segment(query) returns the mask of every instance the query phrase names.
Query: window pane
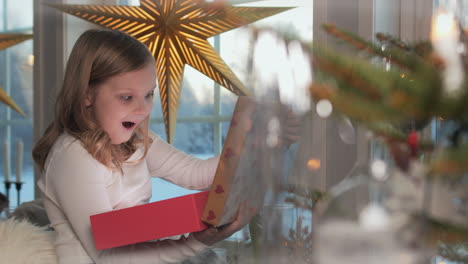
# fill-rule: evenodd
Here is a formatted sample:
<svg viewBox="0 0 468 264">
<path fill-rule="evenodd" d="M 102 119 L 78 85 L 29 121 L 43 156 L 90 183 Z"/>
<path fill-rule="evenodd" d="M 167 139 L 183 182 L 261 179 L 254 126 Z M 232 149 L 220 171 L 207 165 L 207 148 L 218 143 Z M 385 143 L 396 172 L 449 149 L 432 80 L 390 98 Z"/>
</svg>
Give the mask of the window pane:
<svg viewBox="0 0 468 264">
<path fill-rule="evenodd" d="M 32 53 L 32 40 L 28 40 L 11 47 L 8 50 L 10 57 L 10 70 L 9 74 L 10 88 L 10 96 L 26 114 L 28 119 L 32 119 L 33 99 L 33 93 L 32 80 L 33 76 Z M 11 119 L 23 119 L 25 118 L 15 111 L 11 111 Z"/>
<path fill-rule="evenodd" d="M 3 126 L 0 129 L 0 146 L 1 150 L 0 153 L 0 175 L 2 175 L 2 177 L 0 181 L 0 192 L 5 193 L 6 193 L 4 187 L 3 182 L 5 179 L 5 166 L 6 162 L 5 153 L 5 145 L 6 141 L 5 139 L 6 131 L 5 126 L 1 125 Z M 0 109 L 4 108 L 4 106 L 0 105 Z M 6 143 L 11 145 L 9 141 Z M 11 160 L 11 155 L 10 158 Z"/>
<path fill-rule="evenodd" d="M 213 133 L 213 125 L 209 123 L 178 123 L 177 125 L 175 137 L 173 145 L 178 149 L 186 153 L 194 155 L 201 158 L 206 158 L 214 156 Z M 151 124 L 151 129 L 154 131 L 165 140 L 166 140 L 164 125 L 161 123 Z"/>
<path fill-rule="evenodd" d="M 213 125 L 208 123 L 179 123 L 174 143 L 175 147 L 184 151 L 190 154 L 197 155 L 200 157 L 204 157 L 213 156 Z"/>
<path fill-rule="evenodd" d="M 151 123 L 150 125 L 150 129 L 153 131 L 164 140 L 166 141 L 166 134 L 165 130 L 164 125 L 163 123 Z"/>
<path fill-rule="evenodd" d="M 186 65 L 184 73 L 183 89 L 179 107 L 179 116 L 194 116 L 213 115 L 214 90 L 214 85 L 212 80 L 206 76 L 191 67 Z"/>
<path fill-rule="evenodd" d="M 162 179 L 156 178 L 152 178 L 152 197 L 149 202 L 153 202 L 167 199 L 181 196 L 198 192 L 199 191 L 185 189 Z"/>
<path fill-rule="evenodd" d="M 6 66 L 6 62 L 7 54 L 9 51 L 9 49 L 5 50 L 0 51 L 0 88 L 4 90 L 5 92 L 7 81 Z M 6 109 L 7 108 L 4 104 L 0 104 L 0 119 L 5 122 L 5 118 L 6 114 L 5 115 Z"/>
<path fill-rule="evenodd" d="M 33 0 L 7 0 L 7 30 L 14 30 L 28 28 L 32 28 L 33 24 Z"/>
<path fill-rule="evenodd" d="M 229 130 L 230 124 L 230 122 L 223 122 L 221 125 L 222 135 L 221 137 L 222 145 L 224 145 L 227 134 Z"/>
<path fill-rule="evenodd" d="M 246 86 L 249 91 L 251 88 L 247 82 L 247 69 L 248 55 L 250 48 L 251 38 L 250 34 L 248 30 L 244 28 L 239 28 L 224 33 L 220 35 L 221 46 L 220 51 L 220 55 L 241 82 Z M 225 87 L 220 89 L 228 91 Z"/>
<path fill-rule="evenodd" d="M 134 6 L 138 6 L 140 5 L 140 1 L 138 0 L 119 0 L 118 3 L 120 5 Z"/>
<path fill-rule="evenodd" d="M 313 29 L 312 25 L 313 19 L 313 1 L 309 0 L 291 0 L 287 1 L 281 0 L 268 0 L 264 1 L 259 1 L 241 5 L 244 6 L 254 6 L 277 7 L 296 7 L 284 12 L 272 16 L 258 21 L 253 25 L 258 26 L 268 26 L 289 34 L 292 34 L 306 40 L 312 40 L 312 35 Z"/>
<path fill-rule="evenodd" d="M 213 137 L 212 133 L 214 125 L 206 123 L 178 123 L 177 126 L 176 135 L 174 145 L 177 148 L 189 154 L 191 154 L 199 158 L 205 159 L 214 156 L 213 151 Z M 180 196 L 197 192 L 198 191 L 188 190 L 161 179 L 153 178 L 152 181 L 152 195 L 151 202 Z M 151 124 L 151 129 L 157 133 L 162 139 L 166 140 L 164 125 L 161 123 Z"/>
<path fill-rule="evenodd" d="M 462 9 L 460 13 L 461 13 L 461 16 L 460 21 L 464 27 L 467 27 L 468 23 L 468 0 L 462 0 L 461 2 L 462 8 L 460 9 Z"/>
<path fill-rule="evenodd" d="M 18 158 L 22 158 L 21 180 L 24 184 L 22 185 L 21 194 L 21 202 L 29 201 L 34 199 L 34 163 L 32 159 L 32 148 L 33 130 L 32 121 L 29 121 L 22 124 L 13 125 L 11 129 L 11 138 L 10 142 L 11 150 L 11 163 L 10 167 L 12 172 L 12 177 L 16 180 L 17 165 L 16 167 Z M 17 148 L 18 140 L 21 140 L 23 143 L 23 150 L 22 157 L 17 157 Z M 13 193 L 16 195 L 12 195 L 12 191 L 10 189 L 10 204 L 15 207 L 17 204 L 16 189 Z"/>
<path fill-rule="evenodd" d="M 10 152 L 8 160 L 9 160 L 10 174 L 10 181 L 17 181 L 17 164 L 19 158 L 22 158 L 21 180 L 23 183 L 21 191 L 21 202 L 33 200 L 34 198 L 34 186 L 33 163 L 31 153 L 32 140 L 33 136 L 32 122 L 30 121 L 21 124 L 11 125 L 11 135 L 9 141 L 5 135 L 6 128 L 4 126 L 0 131 L 1 146 L 0 157 L 1 161 L 0 165 L 1 175 L 3 176 L 2 183 L 5 178 L 5 167 L 7 160 L 5 157 L 5 144 L 9 145 Z M 15 186 L 10 186 L 10 206 L 16 207 L 17 203 L 17 192 Z M 17 156 L 17 145 L 19 140 L 21 140 L 23 144 L 22 157 Z M 6 193 L 3 183 L 0 192 Z"/>
<path fill-rule="evenodd" d="M 2 17 L 3 18 L 4 10 L 4 2 L 5 0 L 2 1 L 0 0 L 0 14 L 2 14 L 1 18 Z M 0 20 L 0 30 L 4 31 L 5 30 L 4 26 L 4 22 L 3 20 L 5 19 L 1 19 Z"/>
<path fill-rule="evenodd" d="M 154 101 L 153 108 L 151 114 L 151 118 L 162 118 L 162 110 L 161 106 L 159 90 L 157 89 L 155 89 L 154 92 Z"/>
<path fill-rule="evenodd" d="M 298 6 L 295 8 L 260 20 L 250 25 L 257 27 L 270 27 L 306 41 L 311 41 L 313 36 L 312 1 L 299 0 L 283 1 L 258 1 L 247 4 L 242 4 L 242 6 L 270 6 L 285 7 Z M 221 45 L 220 54 L 227 64 L 250 91 L 254 91 L 254 87 L 248 81 L 250 72 L 247 66 L 251 49 L 252 37 L 248 28 L 239 28 L 227 32 L 220 35 L 221 41 Z M 222 114 L 231 114 L 234 103 L 233 96 L 228 93 L 224 93 L 222 88 L 221 98 Z M 271 52 L 273 57 L 275 52 L 273 49 Z"/>
<path fill-rule="evenodd" d="M 20 157 L 22 161 L 21 172 L 21 179 L 24 183 L 21 190 L 21 202 L 29 201 L 34 199 L 34 185 L 33 164 L 31 153 L 33 134 L 32 112 L 33 108 L 33 91 L 32 86 L 33 68 L 33 60 L 32 56 L 33 44 L 33 40 L 27 40 L 4 50 L 0 51 L 0 87 L 5 90 L 16 103 L 25 113 L 28 117 L 24 117 L 15 111 L 0 103 L 0 138 L 2 150 L 1 174 L 3 181 L 5 176 L 5 150 L 4 145 L 6 141 L 9 145 L 9 155 L 10 159 L 9 164 L 11 172 L 10 179 L 16 182 L 17 161 Z M 20 1 L 6 0 L 0 2 L 1 31 L 9 32 L 31 32 L 33 24 L 33 0 L 22 0 Z M 16 207 L 17 203 L 17 192 L 15 186 L 10 187 L 10 207 Z M 23 146 L 22 157 L 17 156 L 17 144 L 18 140 L 22 140 Z M 1 191 L 5 192 L 2 187 Z"/>
<path fill-rule="evenodd" d="M 183 82 L 181 90 L 181 94 L 179 98 L 178 117 L 188 117 L 212 115 L 213 113 L 214 91 L 214 85 L 212 80 L 186 64 L 184 72 Z M 154 107 L 153 105 L 152 117 L 157 118 L 161 118 L 162 114 L 159 90 L 155 90 Z"/>
<path fill-rule="evenodd" d="M 220 99 L 221 115 L 224 115 L 231 116 L 235 106 L 238 96 L 234 94 L 228 90 L 223 88 L 221 88 L 220 95 Z"/>
</svg>

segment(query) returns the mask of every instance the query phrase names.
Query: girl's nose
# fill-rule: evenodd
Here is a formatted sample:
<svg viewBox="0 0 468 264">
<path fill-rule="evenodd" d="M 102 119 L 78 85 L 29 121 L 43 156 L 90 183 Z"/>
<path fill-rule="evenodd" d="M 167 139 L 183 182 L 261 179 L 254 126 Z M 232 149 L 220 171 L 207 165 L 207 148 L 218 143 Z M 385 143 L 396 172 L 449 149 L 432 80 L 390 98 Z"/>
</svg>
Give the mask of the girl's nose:
<svg viewBox="0 0 468 264">
<path fill-rule="evenodd" d="M 135 112 L 139 114 L 148 114 L 151 110 L 152 106 L 152 102 L 149 102 L 145 100 L 142 100 L 137 103 L 136 104 L 134 111 Z"/>
</svg>

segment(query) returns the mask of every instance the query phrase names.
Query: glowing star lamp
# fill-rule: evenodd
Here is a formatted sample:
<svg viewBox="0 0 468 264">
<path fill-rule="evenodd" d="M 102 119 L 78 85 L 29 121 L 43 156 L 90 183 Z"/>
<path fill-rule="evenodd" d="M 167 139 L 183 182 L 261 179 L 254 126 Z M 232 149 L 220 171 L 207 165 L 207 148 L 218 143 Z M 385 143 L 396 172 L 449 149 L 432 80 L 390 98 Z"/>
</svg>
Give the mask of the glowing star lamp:
<svg viewBox="0 0 468 264">
<path fill-rule="evenodd" d="M 237 95 L 249 95 L 250 93 L 221 58 L 207 40 L 208 38 L 290 9 L 290 7 L 284 8 L 262 7 L 236 7 L 224 4 L 224 1 L 207 2 L 199 0 L 141 0 L 139 6 L 85 5 L 49 5 L 55 8 L 106 28 L 123 31 L 136 38 L 147 45 L 155 58 L 159 85 L 162 109 L 168 142 L 172 143 L 174 137 L 184 66 L 189 65 Z"/>
</svg>

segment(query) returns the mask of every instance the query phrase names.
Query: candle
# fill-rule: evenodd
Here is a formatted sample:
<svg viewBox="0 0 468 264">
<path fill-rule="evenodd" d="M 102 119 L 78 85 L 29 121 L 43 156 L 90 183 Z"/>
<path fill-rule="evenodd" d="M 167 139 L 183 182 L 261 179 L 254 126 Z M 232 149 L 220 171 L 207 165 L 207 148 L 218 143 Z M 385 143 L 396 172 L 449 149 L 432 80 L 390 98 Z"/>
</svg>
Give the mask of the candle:
<svg viewBox="0 0 468 264">
<path fill-rule="evenodd" d="M 4 142 L 4 168 L 5 180 L 6 182 L 10 182 L 10 163 L 9 150 L 9 146 L 8 142 Z"/>
<path fill-rule="evenodd" d="M 23 157 L 23 143 L 21 139 L 17 141 L 17 152 L 16 167 L 16 180 L 17 182 L 21 182 L 22 165 Z"/>
<path fill-rule="evenodd" d="M 453 15 L 441 9 L 433 18 L 431 32 L 431 40 L 434 50 L 444 62 L 445 66 L 443 73 L 444 90 L 449 95 L 457 95 L 461 88 L 463 82 L 464 76 L 463 68 L 461 58 L 459 52 L 461 45 L 459 40 L 460 36 L 460 32 L 455 19 Z"/>
</svg>

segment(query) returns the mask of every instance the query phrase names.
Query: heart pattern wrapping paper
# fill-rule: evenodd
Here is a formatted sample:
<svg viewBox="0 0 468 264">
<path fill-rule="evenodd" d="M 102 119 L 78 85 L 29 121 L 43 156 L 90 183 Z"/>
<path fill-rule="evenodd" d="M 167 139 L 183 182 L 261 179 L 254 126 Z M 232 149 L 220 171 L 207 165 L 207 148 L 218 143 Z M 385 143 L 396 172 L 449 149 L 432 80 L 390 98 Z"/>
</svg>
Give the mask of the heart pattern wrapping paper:
<svg viewBox="0 0 468 264">
<path fill-rule="evenodd" d="M 267 146 L 268 123 L 274 118 L 281 115 L 281 108 L 273 104 L 260 103 L 247 96 L 239 96 L 236 104 L 215 175 L 204 210 L 202 221 L 213 226 L 220 226 L 230 223 L 235 218 L 241 203 L 246 202 L 249 208 L 261 208 L 264 202 L 264 198 L 267 191 L 281 174 L 281 150 Z"/>
</svg>

